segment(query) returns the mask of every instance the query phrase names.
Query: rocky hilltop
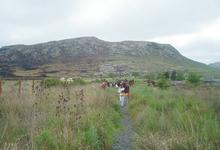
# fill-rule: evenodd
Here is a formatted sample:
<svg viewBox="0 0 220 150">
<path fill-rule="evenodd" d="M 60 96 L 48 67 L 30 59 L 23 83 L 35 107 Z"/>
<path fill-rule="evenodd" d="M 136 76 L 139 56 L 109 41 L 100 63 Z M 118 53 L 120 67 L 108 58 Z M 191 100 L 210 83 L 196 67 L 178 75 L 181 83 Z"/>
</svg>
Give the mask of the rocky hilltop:
<svg viewBox="0 0 220 150">
<path fill-rule="evenodd" d="M 0 74 L 3 76 L 69 76 L 82 75 L 87 76 L 113 74 L 128 74 L 134 72 L 146 73 L 153 72 L 157 72 L 169 70 L 194 70 L 203 71 L 211 69 L 207 65 L 193 61 L 183 56 L 172 46 L 168 44 L 161 44 L 152 42 L 140 41 L 107 42 L 94 37 L 82 37 L 80 38 L 76 38 L 30 45 L 17 45 L 7 46 L 0 48 Z"/>
</svg>

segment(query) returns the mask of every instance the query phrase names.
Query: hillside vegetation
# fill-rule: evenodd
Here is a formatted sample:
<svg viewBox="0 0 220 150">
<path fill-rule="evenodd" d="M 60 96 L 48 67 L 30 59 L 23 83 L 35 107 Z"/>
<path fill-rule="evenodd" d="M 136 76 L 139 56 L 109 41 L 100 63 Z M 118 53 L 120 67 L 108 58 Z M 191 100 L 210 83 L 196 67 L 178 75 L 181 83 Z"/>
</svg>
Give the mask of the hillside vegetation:
<svg viewBox="0 0 220 150">
<path fill-rule="evenodd" d="M 51 76 L 62 77 L 85 76 L 98 76 L 112 74 L 119 75 L 130 74 L 128 73 L 138 72 L 145 75 L 154 72 L 161 72 L 173 70 L 178 70 L 187 72 L 194 71 L 211 76 L 220 76 L 220 71 L 201 63 L 189 59 L 181 55 L 172 45 L 166 44 L 161 44 L 153 42 L 141 41 L 133 41 L 111 42 L 104 41 L 94 37 L 80 37 L 82 38 L 66 39 L 67 40 L 54 41 L 32 45 L 19 45 L 7 46 L 0 48 L 0 75 L 5 76 Z"/>
</svg>

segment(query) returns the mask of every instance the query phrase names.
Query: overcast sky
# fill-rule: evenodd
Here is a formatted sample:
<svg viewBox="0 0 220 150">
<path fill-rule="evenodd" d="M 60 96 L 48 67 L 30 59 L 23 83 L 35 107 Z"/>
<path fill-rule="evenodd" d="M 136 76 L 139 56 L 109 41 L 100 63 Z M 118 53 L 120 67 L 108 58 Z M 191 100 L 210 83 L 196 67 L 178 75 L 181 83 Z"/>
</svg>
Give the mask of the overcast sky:
<svg viewBox="0 0 220 150">
<path fill-rule="evenodd" d="M 210 63 L 220 61 L 220 0 L 0 0 L 0 46 L 15 44 L 35 44 L 35 43 L 85 36 L 95 36 L 101 39 L 109 41 L 138 40 L 153 41 L 163 43 L 170 43 L 175 47 L 185 56 L 204 63 Z"/>
</svg>

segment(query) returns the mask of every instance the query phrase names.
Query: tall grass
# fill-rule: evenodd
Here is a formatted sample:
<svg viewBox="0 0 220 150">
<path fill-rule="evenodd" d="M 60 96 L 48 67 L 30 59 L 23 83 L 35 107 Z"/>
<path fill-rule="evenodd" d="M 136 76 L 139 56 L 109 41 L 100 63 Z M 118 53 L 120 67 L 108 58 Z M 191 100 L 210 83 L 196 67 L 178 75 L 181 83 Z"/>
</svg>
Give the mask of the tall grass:
<svg viewBox="0 0 220 150">
<path fill-rule="evenodd" d="M 117 103 L 117 98 L 108 91 L 98 88 L 98 84 L 92 84 L 72 86 L 65 86 L 59 85 L 48 88 L 42 85 L 39 80 L 36 84 L 33 92 L 31 88 L 31 81 L 22 82 L 22 92 L 19 98 L 18 95 L 18 85 L 12 81 L 6 81 L 3 86 L 4 90 L 0 98 L 0 149 L 40 149 L 38 150 L 47 149 L 55 150 L 62 149 L 109 149 L 114 141 L 114 137 L 121 127 L 120 122 L 121 115 Z"/>
<path fill-rule="evenodd" d="M 129 111 L 132 118 L 133 124 L 135 129 L 139 136 L 136 141 L 136 149 L 206 149 L 220 149 L 220 118 L 219 113 L 220 105 L 220 98 L 219 96 L 220 90 L 215 88 L 206 88 L 202 87 L 187 89 L 182 88 L 174 89 L 176 88 L 171 88 L 167 90 L 161 90 L 156 88 L 148 87 L 144 86 L 146 85 L 139 84 L 134 87 L 132 91 L 132 99 L 129 105 Z"/>
<path fill-rule="evenodd" d="M 71 81 L 62 81 L 57 78 L 47 78 L 41 81 L 41 86 L 47 87 L 60 86 L 62 85 L 63 86 L 69 85 L 68 86 L 72 85 L 76 86 L 74 85 L 85 85 L 87 82 L 82 79 L 75 79 Z"/>
</svg>

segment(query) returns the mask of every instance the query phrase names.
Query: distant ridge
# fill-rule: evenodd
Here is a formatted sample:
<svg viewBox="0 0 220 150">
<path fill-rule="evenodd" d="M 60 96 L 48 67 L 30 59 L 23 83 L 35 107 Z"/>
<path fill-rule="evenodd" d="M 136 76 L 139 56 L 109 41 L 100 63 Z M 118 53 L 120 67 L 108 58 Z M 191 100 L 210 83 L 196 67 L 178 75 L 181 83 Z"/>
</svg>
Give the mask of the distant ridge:
<svg viewBox="0 0 220 150">
<path fill-rule="evenodd" d="M 220 69 L 220 62 L 218 62 L 210 64 L 210 66 L 215 68 Z"/>
<path fill-rule="evenodd" d="M 170 44 L 161 44 L 153 42 L 141 41 L 132 41 L 110 42 L 101 40 L 95 37 L 78 37 L 80 38 L 75 38 L 30 45 L 17 45 L 7 46 L 0 48 L 0 75 L 5 76 L 58 76 L 56 77 L 65 76 L 76 76 L 74 75 L 91 76 L 114 74 L 118 75 L 125 74 L 129 74 L 133 72 L 139 72 L 142 74 L 147 74 L 153 72 L 160 72 L 168 70 L 179 70 L 196 71 L 204 73 L 209 72 L 216 72 L 216 70 L 206 65 L 189 59 L 183 56 Z"/>
</svg>

